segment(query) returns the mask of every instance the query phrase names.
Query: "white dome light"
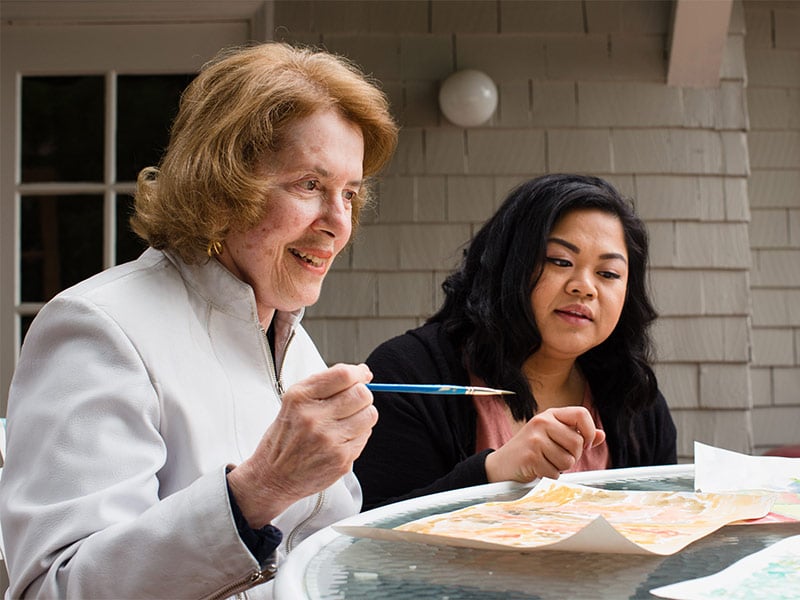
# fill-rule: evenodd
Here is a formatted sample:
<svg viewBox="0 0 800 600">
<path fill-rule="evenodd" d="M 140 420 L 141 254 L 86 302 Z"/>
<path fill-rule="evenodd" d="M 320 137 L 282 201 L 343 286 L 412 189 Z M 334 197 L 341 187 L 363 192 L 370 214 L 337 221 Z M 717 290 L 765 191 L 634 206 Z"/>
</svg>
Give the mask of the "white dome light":
<svg viewBox="0 0 800 600">
<path fill-rule="evenodd" d="M 439 93 L 439 102 L 441 110 L 447 119 L 456 125 L 463 127 L 471 127 L 480 125 L 489 120 L 496 108 L 498 99 L 497 88 L 492 79 L 484 73 L 477 70 L 467 69 L 453 73 L 442 83 Z"/>
</svg>

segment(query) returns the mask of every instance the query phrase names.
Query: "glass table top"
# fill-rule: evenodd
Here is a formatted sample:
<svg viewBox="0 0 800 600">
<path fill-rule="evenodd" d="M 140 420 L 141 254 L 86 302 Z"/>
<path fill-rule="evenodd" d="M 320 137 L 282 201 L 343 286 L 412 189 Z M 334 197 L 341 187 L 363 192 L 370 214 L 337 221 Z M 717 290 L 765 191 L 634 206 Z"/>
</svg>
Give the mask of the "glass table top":
<svg viewBox="0 0 800 600">
<path fill-rule="evenodd" d="M 605 598 L 655 598 L 648 592 L 655 587 L 712 574 L 740 559 L 786 537 L 800 534 L 800 523 L 726 526 L 672 556 L 660 556 L 584 553 L 546 550 L 528 553 L 461 548 L 354 538 L 327 528 L 313 535 L 296 548 L 278 571 L 274 593 L 278 600 L 305 598 L 312 600 L 379 600 L 383 599 L 494 600 Z M 414 519 L 461 508 L 480 502 L 518 499 L 530 490 L 530 485 L 505 483 L 473 487 L 415 499 L 366 512 L 347 520 L 351 524 L 390 528 Z M 672 466 L 564 474 L 560 480 L 608 489 L 692 491 L 694 481 L 692 464 Z"/>
</svg>

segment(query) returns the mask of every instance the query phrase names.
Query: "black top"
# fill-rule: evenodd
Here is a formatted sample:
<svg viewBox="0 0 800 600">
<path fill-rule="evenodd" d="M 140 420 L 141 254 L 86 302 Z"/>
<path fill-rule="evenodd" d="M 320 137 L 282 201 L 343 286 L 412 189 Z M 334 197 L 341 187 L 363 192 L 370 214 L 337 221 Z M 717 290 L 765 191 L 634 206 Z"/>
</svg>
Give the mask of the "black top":
<svg viewBox="0 0 800 600">
<path fill-rule="evenodd" d="M 374 397 L 379 419 L 363 452 L 353 465 L 364 493 L 363 510 L 413 497 L 487 483 L 484 461 L 491 449 L 475 454 L 477 415 L 471 396 L 444 396 L 375 392 Z M 439 323 L 430 323 L 387 341 L 376 348 L 366 361 L 374 375 L 374 381 L 392 383 L 470 385 L 468 374 L 457 351 L 443 333 Z M 676 430 L 663 395 L 659 392 L 654 406 L 633 416 L 630 435 L 620 435 L 614 403 L 605 411 L 599 409 L 613 468 L 673 464 L 677 461 Z"/>
</svg>

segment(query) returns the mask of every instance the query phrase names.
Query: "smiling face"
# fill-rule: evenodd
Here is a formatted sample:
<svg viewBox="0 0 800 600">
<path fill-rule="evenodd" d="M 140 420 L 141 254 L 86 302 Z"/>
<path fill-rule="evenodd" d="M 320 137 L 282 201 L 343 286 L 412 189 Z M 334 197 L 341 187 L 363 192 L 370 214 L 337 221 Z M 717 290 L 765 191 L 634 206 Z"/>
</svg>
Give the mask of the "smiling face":
<svg viewBox="0 0 800 600">
<path fill-rule="evenodd" d="M 253 287 L 261 323 L 269 323 L 275 310 L 292 311 L 315 303 L 319 297 L 322 282 L 334 259 L 348 242 L 352 231 L 352 206 L 361 188 L 364 145 L 362 131 L 334 110 L 315 113 L 290 125 L 282 136 L 283 144 L 279 151 L 265 159 L 258 169 L 268 182 L 265 192 L 265 211 L 261 221 L 248 231 L 230 233 L 224 243 L 224 251 L 218 258 L 232 273 Z"/>
<path fill-rule="evenodd" d="M 622 224 L 616 216 L 596 209 L 580 209 L 568 213 L 560 218 L 549 235 L 543 271 L 531 297 L 534 316 L 542 337 L 542 344 L 536 355 L 558 359 L 574 359 L 607 339 L 617 325 L 625 300 L 628 276 L 628 257 Z"/>
</svg>

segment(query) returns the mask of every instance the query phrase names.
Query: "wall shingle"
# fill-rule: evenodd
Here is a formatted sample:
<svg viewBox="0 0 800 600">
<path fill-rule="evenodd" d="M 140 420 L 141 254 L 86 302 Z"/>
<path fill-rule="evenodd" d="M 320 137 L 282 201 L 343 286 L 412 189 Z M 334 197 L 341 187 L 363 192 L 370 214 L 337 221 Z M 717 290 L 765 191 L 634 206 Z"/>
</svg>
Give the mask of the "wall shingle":
<svg viewBox="0 0 800 600">
<path fill-rule="evenodd" d="M 571 172 L 601 174 L 609 173 L 613 171 L 609 134 L 608 130 L 555 130 L 547 131 L 547 165 L 549 170 L 553 172 Z"/>
<path fill-rule="evenodd" d="M 509 130 L 473 129 L 467 131 L 468 147 L 467 156 L 469 173 L 473 174 L 498 175 L 543 172 L 545 168 L 545 153 L 544 132 L 535 130 Z"/>
</svg>

